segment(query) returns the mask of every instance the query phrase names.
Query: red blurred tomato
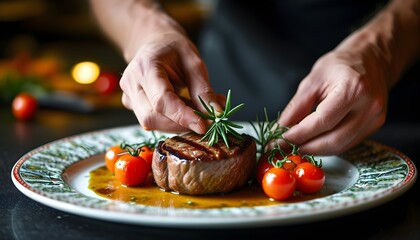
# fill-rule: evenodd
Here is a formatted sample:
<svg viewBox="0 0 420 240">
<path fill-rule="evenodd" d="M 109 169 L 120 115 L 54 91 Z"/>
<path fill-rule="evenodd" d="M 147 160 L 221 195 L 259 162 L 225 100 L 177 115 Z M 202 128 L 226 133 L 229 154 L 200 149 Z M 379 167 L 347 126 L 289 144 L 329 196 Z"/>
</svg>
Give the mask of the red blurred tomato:
<svg viewBox="0 0 420 240">
<path fill-rule="evenodd" d="M 145 145 L 146 146 L 142 146 L 139 151 L 139 156 L 143 158 L 150 166 L 152 165 L 152 161 L 154 150 L 155 149 L 149 148 L 149 147 Z"/>
<path fill-rule="evenodd" d="M 108 72 L 102 72 L 104 73 L 100 73 L 100 74 L 94 84 L 95 84 L 95 87 L 98 92 L 104 95 L 109 95 L 115 92 L 118 87 L 119 83 L 119 78 L 116 74 Z"/>
<path fill-rule="evenodd" d="M 297 190 L 298 190 L 303 193 L 308 194 L 312 194 L 320 191 L 324 184 L 325 180 L 325 175 L 322 169 L 309 162 L 304 162 L 296 166 L 296 167 L 293 172 L 293 175 L 296 180 L 297 184 Z"/>
<path fill-rule="evenodd" d="M 277 168 L 275 167 L 268 170 L 264 175 L 262 181 L 262 187 L 265 194 L 269 197 L 275 200 L 284 200 L 293 196 L 294 192 L 296 188 L 296 180 L 293 176 L 291 172 L 283 168 Z"/>
<path fill-rule="evenodd" d="M 120 156 L 115 164 L 114 171 L 115 178 L 125 186 L 135 186 L 143 183 L 147 178 L 151 169 L 151 167 L 142 157 L 138 156 L 133 156 L 127 153 Z"/>
<path fill-rule="evenodd" d="M 106 152 L 104 157 L 106 166 L 108 170 L 114 173 L 114 169 L 116 161 L 117 161 L 121 154 L 121 153 L 128 152 L 124 149 L 120 147 L 122 146 L 118 145 L 113 145 L 115 146 L 111 146 Z"/>
<path fill-rule="evenodd" d="M 36 98 L 32 95 L 28 93 L 21 93 L 17 95 L 16 95 L 12 103 L 12 112 L 16 119 L 26 121 L 24 120 L 29 120 L 33 118 L 34 117 L 38 107 L 38 102 Z"/>
</svg>

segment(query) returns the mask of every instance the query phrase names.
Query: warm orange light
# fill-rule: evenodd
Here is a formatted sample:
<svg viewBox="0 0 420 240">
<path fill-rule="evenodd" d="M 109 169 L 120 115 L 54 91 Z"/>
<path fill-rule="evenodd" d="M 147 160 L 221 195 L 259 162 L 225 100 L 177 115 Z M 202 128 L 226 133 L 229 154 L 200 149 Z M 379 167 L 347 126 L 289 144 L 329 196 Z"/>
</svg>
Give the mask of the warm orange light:
<svg viewBox="0 0 420 240">
<path fill-rule="evenodd" d="M 89 84 L 93 82 L 98 78 L 100 71 L 100 67 L 96 63 L 88 61 L 84 61 L 86 62 L 81 62 L 76 64 L 73 68 L 71 73 L 74 80 L 79 83 L 82 84 Z"/>
</svg>

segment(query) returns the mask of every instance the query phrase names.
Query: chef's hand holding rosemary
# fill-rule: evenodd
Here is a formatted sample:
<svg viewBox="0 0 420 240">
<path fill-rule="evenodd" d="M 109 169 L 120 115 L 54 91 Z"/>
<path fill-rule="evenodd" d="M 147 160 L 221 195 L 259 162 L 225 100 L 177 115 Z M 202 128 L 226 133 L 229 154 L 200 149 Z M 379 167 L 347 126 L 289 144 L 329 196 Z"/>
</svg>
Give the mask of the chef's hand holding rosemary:
<svg viewBox="0 0 420 240">
<path fill-rule="evenodd" d="M 195 110 L 195 113 L 203 118 L 210 120 L 212 122 L 209 128 L 202 138 L 203 141 L 207 139 L 208 145 L 212 146 L 219 141 L 219 137 L 221 137 L 228 148 L 229 148 L 229 142 L 226 134 L 231 134 L 235 137 L 239 139 L 243 139 L 242 135 L 236 132 L 234 128 L 243 128 L 243 126 L 233 123 L 229 121 L 229 117 L 245 105 L 242 103 L 231 109 L 231 90 L 228 90 L 225 108 L 222 113 L 217 113 L 211 105 L 204 102 L 200 96 L 199 97 L 200 102 L 206 110 L 207 114 L 200 112 Z"/>
</svg>

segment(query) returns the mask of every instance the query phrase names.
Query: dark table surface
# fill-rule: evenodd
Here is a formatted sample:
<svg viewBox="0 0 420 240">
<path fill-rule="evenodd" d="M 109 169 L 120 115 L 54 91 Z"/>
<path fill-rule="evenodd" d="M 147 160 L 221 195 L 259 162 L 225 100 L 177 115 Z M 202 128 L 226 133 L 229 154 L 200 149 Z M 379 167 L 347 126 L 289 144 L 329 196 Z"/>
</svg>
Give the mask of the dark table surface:
<svg viewBox="0 0 420 240">
<path fill-rule="evenodd" d="M 361 239 L 420 239 L 420 199 L 419 195 L 420 187 L 418 181 L 406 192 L 397 198 L 381 205 L 364 211 L 332 219 L 296 225 L 252 228 L 228 229 L 175 229 L 123 224 L 87 218 L 54 209 L 37 202 L 25 196 L 14 185 L 11 179 L 11 169 L 18 159 L 26 153 L 46 143 L 72 135 L 108 128 L 126 125 L 137 124 L 134 114 L 124 109 L 114 109 L 87 114 L 73 113 L 49 109 L 41 109 L 34 121 L 26 122 L 15 121 L 9 110 L 2 106 L 0 112 L 0 239 L 131 239 L 169 239 L 173 237 L 177 239 L 287 239 L 287 237 L 303 237 Z M 376 140 L 399 150 L 417 163 L 420 156 L 420 124 L 399 123 L 401 124 L 386 124 L 378 133 L 371 137 Z"/>
</svg>

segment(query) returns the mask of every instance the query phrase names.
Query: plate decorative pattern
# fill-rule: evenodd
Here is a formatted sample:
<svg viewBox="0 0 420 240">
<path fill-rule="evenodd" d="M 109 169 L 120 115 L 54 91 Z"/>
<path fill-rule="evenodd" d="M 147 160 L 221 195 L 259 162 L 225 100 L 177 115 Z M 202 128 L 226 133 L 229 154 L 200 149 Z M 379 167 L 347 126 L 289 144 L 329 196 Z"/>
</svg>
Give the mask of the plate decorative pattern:
<svg viewBox="0 0 420 240">
<path fill-rule="evenodd" d="M 20 158 L 12 169 L 12 179 L 16 187 L 23 193 L 29 197 L 48 206 L 64 211 L 88 217 L 124 223 L 173 227 L 198 227 L 202 228 L 221 227 L 237 227 L 279 225 L 306 222 L 335 217 L 367 209 L 389 201 L 401 195 L 412 186 L 417 177 L 417 172 L 414 164 L 407 156 L 392 148 L 373 141 L 367 141 L 339 156 L 325 157 L 322 162 L 338 159 L 347 162 L 352 166 L 349 170 L 354 179 L 349 179 L 349 184 L 338 191 L 324 197 L 301 202 L 281 204 L 270 206 L 231 208 L 199 209 L 167 208 L 153 207 L 110 200 L 86 194 L 75 189 L 68 181 L 69 177 L 66 171 L 70 166 L 83 161 L 88 161 L 93 157 L 104 153 L 108 147 L 123 142 L 138 142 L 151 138 L 152 133 L 142 130 L 138 125 L 114 128 L 77 135 L 55 141 L 35 149 Z M 250 126 L 246 126 L 243 131 L 252 135 L 253 130 Z M 156 133 L 160 136 L 165 137 L 172 134 Z"/>
</svg>

